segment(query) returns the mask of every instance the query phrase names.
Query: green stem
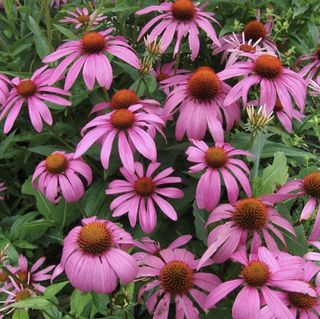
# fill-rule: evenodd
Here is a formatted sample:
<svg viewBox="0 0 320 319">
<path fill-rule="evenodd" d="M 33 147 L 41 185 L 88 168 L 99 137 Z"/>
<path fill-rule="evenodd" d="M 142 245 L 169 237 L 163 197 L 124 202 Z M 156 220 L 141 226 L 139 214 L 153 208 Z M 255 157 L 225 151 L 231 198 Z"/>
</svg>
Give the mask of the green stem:
<svg viewBox="0 0 320 319">
<path fill-rule="evenodd" d="M 44 0 L 44 4 L 45 18 L 47 30 L 47 34 L 48 44 L 51 50 L 53 48 L 52 43 L 52 33 L 51 24 L 50 9 L 49 2 L 48 0 Z"/>
<path fill-rule="evenodd" d="M 89 32 L 95 21 L 99 15 L 104 5 L 105 0 L 101 0 L 99 6 L 96 11 L 94 15 L 90 21 L 84 33 Z"/>
<path fill-rule="evenodd" d="M 52 128 L 52 127 L 48 126 L 50 127 L 48 127 L 49 131 L 53 137 L 57 138 L 65 147 L 72 151 L 74 151 L 74 146 L 73 146 L 67 142 L 55 132 Z"/>
<path fill-rule="evenodd" d="M 85 218 L 89 217 L 86 213 L 84 209 L 80 203 L 78 202 L 76 202 L 77 207 L 78 207 L 82 214 L 83 218 Z"/>
<path fill-rule="evenodd" d="M 180 63 L 180 60 L 181 52 L 178 52 L 176 56 L 175 68 L 174 69 L 174 73 L 175 75 L 177 71 Z"/>
</svg>

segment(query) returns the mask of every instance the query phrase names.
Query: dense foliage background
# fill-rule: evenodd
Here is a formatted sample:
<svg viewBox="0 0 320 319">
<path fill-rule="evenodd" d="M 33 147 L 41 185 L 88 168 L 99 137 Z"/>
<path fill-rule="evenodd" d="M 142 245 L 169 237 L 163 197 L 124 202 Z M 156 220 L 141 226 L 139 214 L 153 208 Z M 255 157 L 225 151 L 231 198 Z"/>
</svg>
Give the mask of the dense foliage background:
<svg viewBox="0 0 320 319">
<path fill-rule="evenodd" d="M 98 103 L 109 99 L 116 90 L 129 87 L 135 89 L 140 97 L 155 99 L 164 104 L 166 96 L 158 86 L 155 77 L 141 73 L 119 59 L 114 59 L 112 63 L 114 74 L 114 81 L 109 92 L 96 85 L 93 91 L 87 90 L 80 76 L 70 90 L 72 106 L 66 108 L 49 104 L 55 123 L 51 126 L 45 125 L 43 131 L 38 134 L 32 127 L 25 107 L 20 113 L 13 129 L 6 135 L 0 132 L 0 178 L 5 184 L 4 200 L 0 202 L 0 247 L 4 248 L 8 244 L 8 260 L 11 265 L 16 265 L 19 254 L 24 254 L 32 265 L 39 257 L 46 256 L 46 265 L 56 265 L 60 262 L 63 240 L 70 229 L 79 224 L 82 216 L 96 216 L 118 222 L 137 240 L 145 236 L 138 224 L 134 229 L 130 227 L 127 216 L 115 219 L 111 217 L 110 203 L 114 196 L 105 196 L 105 189 L 113 179 L 122 178 L 118 171 L 121 164 L 117 151 L 112 152 L 109 170 L 102 169 L 99 157 L 101 149 L 96 145 L 84 155 L 84 159 L 93 169 L 93 181 L 80 201 L 68 205 L 63 199 L 56 205 L 51 204 L 43 195 L 31 186 L 31 178 L 37 164 L 54 151 L 59 150 L 73 152 L 81 138 L 80 130 L 92 117 L 89 113 L 92 107 Z M 307 173 L 318 169 L 320 132 L 319 98 L 308 96 L 304 118 L 301 123 L 294 121 L 294 131 L 291 135 L 283 129 L 276 118 L 271 121 L 266 131 L 255 134 L 244 129 L 249 117 L 242 110 L 242 120 L 226 137 L 226 142 L 231 143 L 233 147 L 250 151 L 256 157 L 249 159 L 254 196 L 274 192 L 289 179 L 302 177 Z M 42 66 L 42 59 L 57 48 L 64 41 L 77 39 L 83 35 L 84 27 L 76 30 L 73 26 L 59 23 L 68 11 L 78 7 L 87 7 L 92 11 L 94 4 L 89 1 L 74 0 L 58 9 L 50 6 L 49 0 L 3 0 L 3 8 L 0 13 L 0 72 L 11 78 L 15 77 L 28 78 L 38 68 Z M 312 52 L 318 47 L 320 18 L 320 3 L 316 0 L 247 1 L 243 0 L 223 1 L 211 0 L 206 10 L 215 14 L 222 27 L 215 27 L 219 36 L 242 30 L 245 23 L 255 18 L 257 8 L 261 9 L 262 21 L 271 16 L 275 22 L 271 39 L 278 45 L 283 64 L 298 71 L 296 61 L 299 56 Z M 29 314 L 22 308 L 7 317 L 19 318 L 150 318 L 144 306 L 136 297 L 138 289 L 142 283 L 138 281 L 122 287 L 110 295 L 101 295 L 94 293 L 81 293 L 60 276 L 47 290 L 44 296 L 28 302 Z M 166 141 L 160 136 L 156 137 L 158 160 L 165 167 L 174 166 L 176 176 L 182 177 L 184 198 L 171 202 L 178 214 L 178 222 L 171 221 L 162 214 L 158 214 L 157 230 L 150 236 L 164 247 L 180 235 L 191 234 L 193 238 L 186 247 L 200 258 L 206 248 L 207 231 L 205 225 L 208 213 L 197 208 L 194 200 L 197 177 L 187 172 L 190 165 L 186 160 L 185 151 L 190 144 L 187 139 L 177 143 L 174 134 L 174 124 L 171 120 L 165 128 Z M 95 5 L 100 13 L 109 17 L 95 28 L 102 31 L 110 26 L 114 28 L 113 34 L 125 36 L 141 58 L 145 55 L 146 49 L 143 41 L 137 42 L 137 36 L 142 26 L 150 19 L 150 15 L 136 16 L 134 11 L 152 4 L 157 4 L 157 0 L 123 0 L 117 1 L 101 0 Z M 293 224 L 297 234 L 296 240 L 289 233 L 285 234 L 289 252 L 302 257 L 310 248 L 306 239 L 314 220 L 298 222 L 303 202 L 293 199 L 279 205 L 278 210 Z M 218 72 L 224 68 L 219 55 L 214 56 L 205 35 L 201 32 L 201 50 L 197 59 L 192 63 L 186 41 L 181 50 L 179 68 L 193 70 L 198 66 L 208 65 Z M 221 265 L 210 266 L 210 270 L 226 281 L 239 271 L 239 267 L 229 261 Z M 202 314 L 203 318 L 231 318 L 232 297 L 207 314 Z M 172 62 L 172 47 L 161 56 L 161 62 Z M 224 193 L 222 202 L 228 201 Z M 3 120 L 0 127 L 3 131 Z"/>
</svg>

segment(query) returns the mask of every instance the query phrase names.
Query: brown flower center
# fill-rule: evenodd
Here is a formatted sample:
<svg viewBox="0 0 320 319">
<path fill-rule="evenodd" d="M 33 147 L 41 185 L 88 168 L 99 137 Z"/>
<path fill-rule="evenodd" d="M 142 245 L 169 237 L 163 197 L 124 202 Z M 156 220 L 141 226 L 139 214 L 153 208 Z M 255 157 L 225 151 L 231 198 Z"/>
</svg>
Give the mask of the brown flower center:
<svg viewBox="0 0 320 319">
<path fill-rule="evenodd" d="M 95 221 L 83 226 L 79 234 L 78 239 L 78 244 L 81 249 L 86 253 L 96 256 L 96 255 L 100 255 L 109 249 L 112 245 L 112 234 L 105 224 Z"/>
<path fill-rule="evenodd" d="M 188 82 L 188 86 L 189 94 L 194 98 L 201 101 L 209 101 L 213 99 L 220 93 L 221 89 L 221 82 L 216 74 L 211 68 L 207 67 L 203 67 L 197 69 L 191 76 Z"/>
<path fill-rule="evenodd" d="M 26 272 L 18 272 L 16 275 L 21 281 L 26 282 L 28 281 L 28 273 Z"/>
<path fill-rule="evenodd" d="M 20 96 L 27 97 L 31 96 L 35 94 L 37 90 L 37 88 L 34 82 L 35 81 L 29 80 L 22 80 L 17 86 L 17 91 Z"/>
<path fill-rule="evenodd" d="M 252 39 L 254 42 L 260 39 L 260 38 L 265 39 L 266 37 L 266 31 L 264 25 L 260 22 L 256 20 L 253 20 L 245 25 L 244 29 L 245 39 L 248 40 Z"/>
<path fill-rule="evenodd" d="M 100 33 L 96 32 L 88 32 L 90 33 L 86 33 L 82 38 L 82 47 L 85 52 L 90 53 L 96 53 L 101 52 L 104 48 L 106 44 L 106 40 L 105 39 Z"/>
<path fill-rule="evenodd" d="M 304 189 L 308 195 L 312 196 L 313 197 L 320 198 L 320 171 L 318 172 L 313 172 L 305 176 L 303 180 L 304 180 Z"/>
<path fill-rule="evenodd" d="M 53 174 L 60 174 L 64 172 L 67 167 L 68 163 L 68 162 L 64 154 L 60 153 L 53 153 L 46 158 L 45 165 L 47 171 Z"/>
<path fill-rule="evenodd" d="M 169 75 L 165 73 L 160 73 L 156 78 L 156 79 L 158 83 L 169 78 Z"/>
<path fill-rule="evenodd" d="M 151 178 L 147 177 L 141 177 L 135 181 L 134 186 L 136 193 L 141 196 L 150 196 L 154 192 L 155 186 L 155 185 Z"/>
<path fill-rule="evenodd" d="M 254 64 L 254 71 L 259 75 L 264 78 L 269 79 L 274 79 L 279 76 L 282 70 L 282 64 L 280 60 L 277 57 L 269 55 L 260 55 L 256 60 Z"/>
<path fill-rule="evenodd" d="M 241 44 L 239 48 L 240 50 L 244 52 L 250 52 L 248 53 L 253 52 L 257 51 L 256 50 L 255 47 L 252 46 L 248 44 Z"/>
<path fill-rule="evenodd" d="M 80 22 L 78 23 L 86 24 L 90 22 L 90 17 L 88 15 L 82 14 L 83 15 L 79 15 L 77 18 L 77 20 Z"/>
<path fill-rule="evenodd" d="M 193 19 L 196 13 L 196 9 L 194 5 L 191 0 L 176 0 L 172 5 L 171 9 L 173 17 L 178 20 L 187 21 Z"/>
<path fill-rule="evenodd" d="M 320 46 L 316 51 L 316 55 L 319 61 L 320 59 Z"/>
<path fill-rule="evenodd" d="M 16 291 L 15 300 L 16 302 L 21 301 L 27 299 L 31 297 L 31 293 L 27 289 L 23 289 L 21 290 L 17 292 Z"/>
<path fill-rule="evenodd" d="M 161 269 L 159 279 L 163 288 L 168 292 L 174 295 L 181 295 L 185 294 L 192 288 L 193 284 L 193 272 L 190 266 L 183 262 L 177 260 L 173 260 L 167 264 Z"/>
<path fill-rule="evenodd" d="M 288 292 L 288 298 L 291 304 L 296 307 L 308 310 L 307 309 L 311 308 L 317 304 L 318 297 L 313 297 L 307 294 L 300 293 L 296 292 Z M 313 287 L 313 285 L 311 284 L 309 285 Z"/>
<path fill-rule="evenodd" d="M 253 261 L 249 263 L 249 265 L 244 267 L 240 274 L 246 282 L 248 284 L 251 286 L 255 287 L 259 287 L 264 286 L 267 282 L 269 278 L 270 274 L 269 266 L 265 263 L 260 261 Z"/>
<path fill-rule="evenodd" d="M 241 228 L 249 230 L 259 230 L 265 226 L 269 219 L 268 211 L 266 206 L 259 200 L 252 198 L 247 198 L 245 199 L 239 200 L 235 207 L 234 215 L 234 219 L 238 224 Z"/>
<path fill-rule="evenodd" d="M 274 111 L 278 112 L 283 111 L 283 106 L 279 98 L 277 96 L 276 101 L 274 108 Z"/>
<path fill-rule="evenodd" d="M 227 153 L 226 152 L 223 148 L 219 147 L 211 147 L 206 151 L 205 156 L 205 160 L 208 165 L 213 168 L 218 169 L 224 166 L 226 163 L 228 159 Z"/>
<path fill-rule="evenodd" d="M 6 272 L 2 271 L 0 273 L 0 282 L 2 282 L 2 283 L 7 281 L 9 276 L 8 275 Z"/>
<path fill-rule="evenodd" d="M 111 114 L 110 119 L 111 124 L 116 128 L 122 130 L 127 129 L 132 127 L 135 119 L 134 115 L 135 114 L 130 111 L 125 109 L 120 109 L 116 110 Z"/>
<path fill-rule="evenodd" d="M 139 99 L 135 93 L 135 92 L 129 89 L 123 89 L 118 91 L 112 96 L 111 103 L 111 108 L 114 109 L 126 109 L 132 105 L 137 104 L 139 101 Z"/>
</svg>

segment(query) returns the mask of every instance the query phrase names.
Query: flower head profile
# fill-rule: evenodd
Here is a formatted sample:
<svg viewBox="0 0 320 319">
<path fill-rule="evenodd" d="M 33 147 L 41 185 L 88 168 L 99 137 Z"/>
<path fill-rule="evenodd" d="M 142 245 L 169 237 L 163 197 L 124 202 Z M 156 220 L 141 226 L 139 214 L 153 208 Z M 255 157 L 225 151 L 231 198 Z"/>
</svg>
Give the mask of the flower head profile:
<svg viewBox="0 0 320 319">
<path fill-rule="evenodd" d="M 315 80 L 311 80 L 309 84 L 309 89 L 310 87 L 311 91 L 310 95 L 315 96 L 320 96 L 320 74 Z"/>
<path fill-rule="evenodd" d="M 45 261 L 45 257 L 42 257 L 35 262 L 33 266 L 29 270 L 28 262 L 27 258 L 23 255 L 19 255 L 18 260 L 18 265 L 15 267 L 7 265 L 8 269 L 23 282 L 32 286 L 39 291 L 42 292 L 46 289 L 42 286 L 41 282 L 46 281 L 51 279 L 51 274 L 48 274 L 56 267 L 53 265 L 40 270 L 39 268 L 43 265 Z"/>
<path fill-rule="evenodd" d="M 102 146 L 100 156 L 103 167 L 107 169 L 109 166 L 110 155 L 115 138 L 118 137 L 118 150 L 121 161 L 124 167 L 132 173 L 135 171 L 134 162 L 134 154 L 135 150 L 148 159 L 155 162 L 157 157 L 157 152 L 155 142 L 150 134 L 155 132 L 156 130 L 162 132 L 161 128 L 164 124 L 163 120 L 158 116 L 154 114 L 148 114 L 142 110 L 143 105 L 133 105 L 127 108 L 116 109 L 104 115 L 98 116 L 87 124 L 81 131 L 83 137 L 77 146 L 75 156 L 78 157 L 85 153 L 95 142 L 99 142 Z"/>
<path fill-rule="evenodd" d="M 313 171 L 303 177 L 303 178 L 290 181 L 286 183 L 283 187 L 278 190 L 277 195 L 285 194 L 292 195 L 292 197 L 302 196 L 306 196 L 307 200 L 301 212 L 300 220 L 308 220 L 311 216 L 317 207 L 317 212 L 316 219 L 314 223 L 312 231 L 308 240 L 315 241 L 320 239 L 320 207 L 319 203 L 320 197 L 320 171 Z"/>
<path fill-rule="evenodd" d="M 11 129 L 19 114 L 25 102 L 27 103 L 29 116 L 33 126 L 37 132 L 41 132 L 43 128 L 43 121 L 49 125 L 52 125 L 53 121 L 51 113 L 46 103 L 52 103 L 63 106 L 70 106 L 71 102 L 60 96 L 69 96 L 69 93 L 59 88 L 51 86 L 58 78 L 54 81 L 51 82 L 53 70 L 44 66 L 34 72 L 31 78 L 27 79 L 14 78 L 11 82 L 13 87 L 7 97 L 7 101 L 0 115 L 0 120 L 6 117 L 4 128 L 4 134 L 8 133 Z"/>
<path fill-rule="evenodd" d="M 69 41 L 61 45 L 57 50 L 46 57 L 42 62 L 51 63 L 63 59 L 51 75 L 50 83 L 54 83 L 65 71 L 71 65 L 67 73 L 64 86 L 65 90 L 69 90 L 76 80 L 81 70 L 82 70 L 83 79 L 88 89 L 92 90 L 96 80 L 100 86 L 109 89 L 113 79 L 113 74 L 112 67 L 106 53 L 113 55 L 129 64 L 135 68 L 139 69 L 140 63 L 136 54 L 130 46 L 127 40 L 121 36 L 111 36 L 113 30 L 110 28 L 100 32 L 89 32 L 84 34 L 80 40 Z"/>
<path fill-rule="evenodd" d="M 65 23 L 74 24 L 76 29 L 78 29 L 89 24 L 93 18 L 95 18 L 93 23 L 92 26 L 96 26 L 98 25 L 107 18 L 107 17 L 100 14 L 97 15 L 97 11 L 95 10 L 90 14 L 88 9 L 86 8 L 77 8 L 79 7 L 75 8 L 75 11 L 69 11 L 67 12 L 69 16 L 67 16 L 63 19 L 60 20 L 60 22 Z"/>
<path fill-rule="evenodd" d="M 71 0 L 51 0 L 51 6 L 52 6 L 58 9 L 63 5 L 68 4 L 66 3 L 71 2 Z"/>
<path fill-rule="evenodd" d="M 68 153 L 57 151 L 55 151 L 44 160 L 38 164 L 32 177 L 32 183 L 33 187 L 40 191 L 50 202 L 55 203 L 59 201 L 63 197 L 66 202 L 74 202 L 79 200 L 84 194 L 84 183 L 82 177 L 86 181 L 86 185 L 89 186 L 92 181 L 92 172 L 90 167 L 81 158 L 75 158 L 73 153 Z"/>
<path fill-rule="evenodd" d="M 177 75 L 162 82 L 165 88 L 175 86 L 168 96 L 164 106 L 164 116 L 171 116 L 175 111 L 179 110 L 179 114 L 176 125 L 176 138 L 180 141 L 186 133 L 188 138 L 199 140 L 203 139 L 208 128 L 215 141 L 224 141 L 224 135 L 223 124 L 225 121 L 228 132 L 233 127 L 234 123 L 240 120 L 240 109 L 238 104 L 234 101 L 227 107 L 223 107 L 223 103 L 230 90 L 230 86 L 223 82 L 220 77 L 220 73 L 216 74 L 210 67 L 199 67 L 193 73 L 187 74 Z"/>
<path fill-rule="evenodd" d="M 298 63 L 307 61 L 308 62 L 299 72 L 301 76 L 305 77 L 307 82 L 308 82 L 316 76 L 320 75 L 318 71 L 320 67 L 320 46 L 316 49 L 315 49 L 313 53 L 309 54 L 302 55 L 302 56 L 298 58 Z"/>
<path fill-rule="evenodd" d="M 5 75 L 1 74 L 0 75 L 0 110 L 6 105 L 8 94 L 9 96 L 9 90 L 8 86 L 12 85 L 11 84 L 11 82 Z"/>
<path fill-rule="evenodd" d="M 166 187 L 166 184 L 172 184 L 181 183 L 181 177 L 170 176 L 173 172 L 173 168 L 168 168 L 154 175 L 155 171 L 159 168 L 160 164 L 156 162 L 150 164 L 145 172 L 142 163 L 135 162 L 134 167 L 135 169 L 133 174 L 128 171 L 125 167 L 120 168 L 121 173 L 126 179 L 126 181 L 120 180 L 115 180 L 110 183 L 106 191 L 106 195 L 122 194 L 112 201 L 110 207 L 113 212 L 113 217 L 117 217 L 128 214 L 131 227 L 135 227 L 138 218 L 142 229 L 145 233 L 149 233 L 153 232 L 157 224 L 157 217 L 155 204 L 159 207 L 162 212 L 173 221 L 177 221 L 177 213 L 170 203 L 162 197 L 178 199 L 183 197 L 183 191 L 175 187 Z"/>
<path fill-rule="evenodd" d="M 95 105 L 92 109 L 90 113 L 98 112 L 104 110 L 111 110 L 127 109 L 132 106 L 141 106 L 142 109 L 149 113 L 158 115 L 161 117 L 162 113 L 162 109 L 161 104 L 157 101 L 153 99 L 145 99 L 138 97 L 135 91 L 131 89 L 120 89 L 113 94 L 110 101 L 106 102 L 102 102 Z"/>
<path fill-rule="evenodd" d="M 283 234 L 280 229 L 285 230 L 295 237 L 296 235 L 294 228 L 272 205 L 275 203 L 291 197 L 287 195 L 270 194 L 261 196 L 258 198 L 247 198 L 241 199 L 234 204 L 222 204 L 216 207 L 211 213 L 206 224 L 208 225 L 221 222 L 215 226 L 209 234 L 208 239 L 208 248 L 200 260 L 199 267 L 205 263 L 213 255 L 212 260 L 217 263 L 223 263 L 232 256 L 235 252 L 240 251 L 245 252 L 248 244 L 252 253 L 257 253 L 258 248 L 262 246 L 264 242 L 268 249 L 275 251 L 279 251 L 278 245 L 277 241 L 286 247 L 286 242 Z"/>
<path fill-rule="evenodd" d="M 213 22 L 219 24 L 217 20 L 213 18 L 214 14 L 209 12 L 203 12 L 207 5 L 207 3 L 200 6 L 192 1 L 190 0 L 175 0 L 174 2 L 166 1 L 158 5 L 153 5 L 137 11 L 136 14 L 141 15 L 156 11 L 163 12 L 159 15 L 151 19 L 142 29 L 138 37 L 138 41 L 153 27 L 154 27 L 149 36 L 149 40 L 152 41 L 157 37 L 159 37 L 165 50 L 168 48 L 176 33 L 176 40 L 173 54 L 176 55 L 180 50 L 182 39 L 187 36 L 191 53 L 192 61 L 199 55 L 200 48 L 199 29 L 202 29 L 213 42 L 217 46 L 221 46 L 216 33 L 211 23 Z"/>
<path fill-rule="evenodd" d="M 238 182 L 249 197 L 252 195 L 250 183 L 248 177 L 249 173 L 249 169 L 243 161 L 233 157 L 239 155 L 253 156 L 246 151 L 234 149 L 230 144 L 216 142 L 214 146 L 209 147 L 205 142 L 201 141 L 191 140 L 193 145 L 188 148 L 186 152 L 188 161 L 196 164 L 189 169 L 190 173 L 198 173 L 204 171 L 204 172 L 201 176 L 197 186 L 195 199 L 199 208 L 204 209 L 211 210 L 216 207 L 220 200 L 221 192 L 221 185 L 223 180 L 226 187 L 229 201 L 233 203 L 238 199 L 239 193 Z"/>
<path fill-rule="evenodd" d="M 289 256 L 277 259 L 275 255 L 265 247 L 261 247 L 255 255 L 250 255 L 248 260 L 247 255 L 234 257 L 235 261 L 241 263 L 243 267 L 238 278 L 224 282 L 219 285 L 210 292 L 205 304 L 206 309 L 213 307 L 230 293 L 239 287 L 241 287 L 240 291 L 237 295 L 232 308 L 232 318 L 237 319 L 247 318 L 254 319 L 260 319 L 260 309 L 265 304 L 268 306 L 272 314 L 278 319 L 294 319 L 296 318 L 281 299 L 278 296 L 279 291 L 287 293 L 297 293 L 306 294 L 313 297 L 317 296 L 314 289 L 307 283 L 302 280 L 302 272 L 304 261 L 301 257 Z"/>
<path fill-rule="evenodd" d="M 290 292 L 277 292 L 277 297 L 288 307 L 292 314 L 294 319 L 299 319 L 316 318 L 320 316 L 320 291 L 319 282 L 313 278 L 320 272 L 320 267 L 315 264 L 311 262 L 305 262 L 303 266 L 303 273 L 301 278 L 304 282 L 309 283 L 315 292 L 314 297 L 306 293 L 296 292 L 288 291 Z M 268 305 L 261 310 L 261 318 L 277 319 Z"/>
<path fill-rule="evenodd" d="M 82 220 L 82 226 L 77 226 L 72 229 L 64 240 L 61 262 L 54 271 L 53 278 L 54 278 L 64 271 L 73 287 L 85 292 L 95 292 L 104 294 L 113 292 L 116 289 L 119 279 L 123 285 L 131 282 L 136 278 L 137 270 L 137 264 L 134 258 L 121 249 L 121 245 L 133 245 L 134 243 L 130 234 L 115 224 L 107 220 L 98 219 L 95 217 L 86 218 Z"/>
<path fill-rule="evenodd" d="M 150 314 L 155 318 L 160 318 L 165 319 L 169 318 L 169 309 L 171 301 L 174 301 L 175 307 L 175 318 L 199 318 L 199 313 L 197 306 L 203 310 L 207 294 L 220 284 L 220 279 L 213 274 L 196 271 L 197 261 L 194 255 L 185 249 L 171 249 L 170 248 L 159 251 L 159 256 L 146 255 L 138 271 L 137 277 L 148 281 L 145 285 L 140 288 L 138 299 L 145 295 L 150 295 L 146 302 L 146 306 Z M 158 288 L 153 294 L 148 294 L 153 288 Z"/>
</svg>

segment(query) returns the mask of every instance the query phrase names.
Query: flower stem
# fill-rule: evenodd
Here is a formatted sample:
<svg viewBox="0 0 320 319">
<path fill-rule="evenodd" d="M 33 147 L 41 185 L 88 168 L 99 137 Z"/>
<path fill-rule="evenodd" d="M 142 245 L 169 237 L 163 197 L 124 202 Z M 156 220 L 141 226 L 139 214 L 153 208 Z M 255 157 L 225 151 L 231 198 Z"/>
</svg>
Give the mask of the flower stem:
<svg viewBox="0 0 320 319">
<path fill-rule="evenodd" d="M 47 32 L 47 36 L 48 44 L 51 50 L 53 48 L 52 43 L 52 37 L 51 22 L 50 11 L 49 2 L 48 0 L 44 0 L 44 7 L 45 17 Z"/>
<path fill-rule="evenodd" d="M 99 6 L 96 11 L 94 15 L 90 20 L 90 22 L 89 22 L 87 27 L 84 33 L 89 32 L 95 21 L 99 15 L 104 5 L 105 0 L 101 0 Z"/>
</svg>

